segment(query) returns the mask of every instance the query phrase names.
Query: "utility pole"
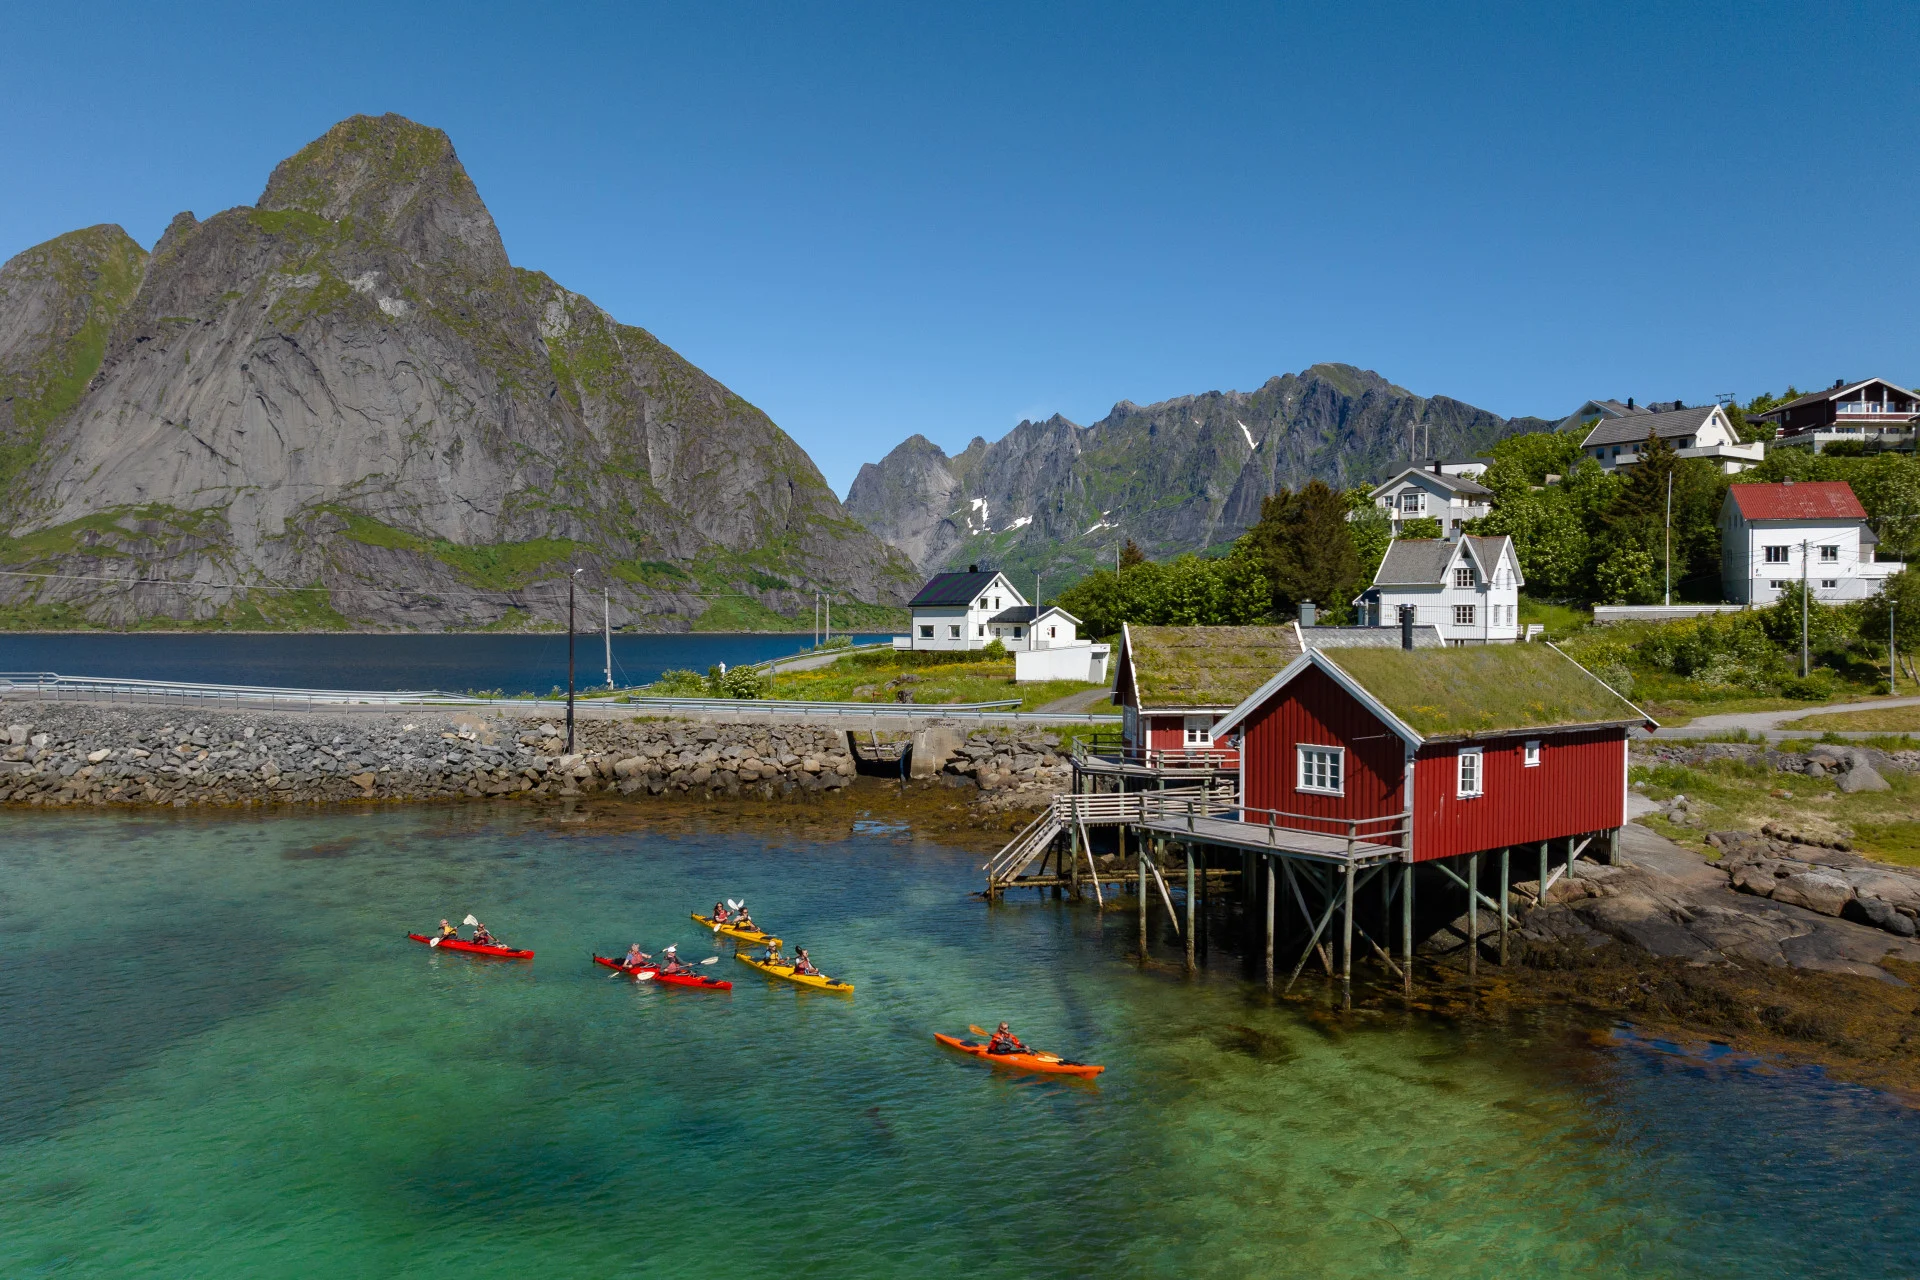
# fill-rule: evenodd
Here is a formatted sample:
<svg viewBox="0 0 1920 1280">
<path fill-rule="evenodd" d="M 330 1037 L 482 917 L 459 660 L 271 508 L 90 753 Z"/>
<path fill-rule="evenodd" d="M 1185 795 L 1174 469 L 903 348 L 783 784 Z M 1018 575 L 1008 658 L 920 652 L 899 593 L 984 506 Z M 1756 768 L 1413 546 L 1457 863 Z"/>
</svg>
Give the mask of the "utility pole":
<svg viewBox="0 0 1920 1280">
<path fill-rule="evenodd" d="M 824 619 L 824 626 L 822 644 L 829 642 L 831 635 L 831 603 L 830 596 L 823 595 Z"/>
<path fill-rule="evenodd" d="M 1801 678 L 1805 679 L 1810 675 L 1809 660 L 1809 643 L 1810 541 L 1803 541 L 1802 642 Z"/>
<path fill-rule="evenodd" d="M 1670 607 L 1672 603 L 1671 598 L 1671 527 L 1673 475 L 1670 469 L 1667 479 L 1665 548 L 1665 604 Z"/>
<path fill-rule="evenodd" d="M 574 569 L 569 577 L 568 614 L 568 675 L 566 721 L 566 754 L 574 754 L 575 725 L 575 583 L 582 569 Z"/>
<path fill-rule="evenodd" d="M 1896 605 L 1894 600 L 1889 597 L 1889 694 L 1897 694 L 1897 659 L 1895 649 L 1895 617 Z"/>
<path fill-rule="evenodd" d="M 615 687 L 611 669 L 610 619 L 610 593 L 608 588 L 603 587 L 603 634 L 605 642 L 606 682 L 609 691 Z"/>
</svg>

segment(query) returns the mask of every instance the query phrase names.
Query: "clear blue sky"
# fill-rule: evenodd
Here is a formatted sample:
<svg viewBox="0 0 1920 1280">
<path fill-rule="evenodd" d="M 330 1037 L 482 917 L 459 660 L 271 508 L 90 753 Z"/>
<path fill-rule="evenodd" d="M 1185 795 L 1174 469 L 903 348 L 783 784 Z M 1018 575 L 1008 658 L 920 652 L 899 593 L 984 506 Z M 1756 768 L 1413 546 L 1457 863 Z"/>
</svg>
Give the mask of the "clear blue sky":
<svg viewBox="0 0 1920 1280">
<path fill-rule="evenodd" d="M 1323 359 L 1364 365 L 1422 394 L 1448 394 L 1505 414 L 1561 415 L 1589 395 L 1703 399 L 1869 375 L 1915 379 L 1920 23 L 1909 5 L 1690 4 L 922 5 L 52 5 L 5 2 L 0 50 L 0 258 L 74 227 L 116 221 L 149 246 L 176 210 L 207 214 L 256 199 L 273 164 L 348 114 L 395 111 L 448 131 L 499 223 L 510 255 L 651 331 L 766 410 L 810 451 L 836 490 L 911 432 L 951 449 L 1056 411 L 1089 423 L 1116 402 L 1240 388 Z"/>
</svg>

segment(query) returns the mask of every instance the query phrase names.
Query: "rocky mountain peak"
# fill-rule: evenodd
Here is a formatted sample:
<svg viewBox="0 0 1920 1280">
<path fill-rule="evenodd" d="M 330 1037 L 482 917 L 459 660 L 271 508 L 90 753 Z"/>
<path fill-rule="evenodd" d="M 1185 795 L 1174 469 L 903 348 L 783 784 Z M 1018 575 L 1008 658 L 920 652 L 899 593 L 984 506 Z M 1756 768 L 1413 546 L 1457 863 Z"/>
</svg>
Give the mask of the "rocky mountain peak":
<svg viewBox="0 0 1920 1280">
<path fill-rule="evenodd" d="M 508 260 L 498 230 L 446 133 L 391 113 L 376 117 L 359 114 L 341 122 L 276 166 L 256 207 L 266 212 L 302 212 L 336 223 L 348 219 L 420 259 L 431 261 L 461 256 L 482 271 L 505 270 Z"/>
</svg>

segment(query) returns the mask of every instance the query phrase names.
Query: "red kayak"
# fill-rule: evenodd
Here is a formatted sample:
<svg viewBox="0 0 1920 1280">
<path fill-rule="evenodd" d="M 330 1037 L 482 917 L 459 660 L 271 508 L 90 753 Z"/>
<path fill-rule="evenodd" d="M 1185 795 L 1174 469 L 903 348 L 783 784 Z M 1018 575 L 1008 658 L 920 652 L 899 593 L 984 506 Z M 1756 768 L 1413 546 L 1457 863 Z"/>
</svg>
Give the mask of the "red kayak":
<svg viewBox="0 0 1920 1280">
<path fill-rule="evenodd" d="M 447 938 L 438 942 L 438 949 L 463 952 L 505 959 L 532 959 L 535 953 L 531 950 L 521 950 L 495 945 L 482 945 L 454 938 Z M 433 940 L 428 936 L 409 932 L 408 937 L 416 942 L 433 946 Z"/>
<path fill-rule="evenodd" d="M 635 975 L 644 972 L 653 974 L 652 980 L 665 985 L 712 989 L 731 990 L 731 981 L 716 979 L 699 974 L 663 972 L 657 965 L 650 964 L 637 968 L 629 969 L 618 960 L 596 955 L 591 956 L 596 964 Z"/>
</svg>

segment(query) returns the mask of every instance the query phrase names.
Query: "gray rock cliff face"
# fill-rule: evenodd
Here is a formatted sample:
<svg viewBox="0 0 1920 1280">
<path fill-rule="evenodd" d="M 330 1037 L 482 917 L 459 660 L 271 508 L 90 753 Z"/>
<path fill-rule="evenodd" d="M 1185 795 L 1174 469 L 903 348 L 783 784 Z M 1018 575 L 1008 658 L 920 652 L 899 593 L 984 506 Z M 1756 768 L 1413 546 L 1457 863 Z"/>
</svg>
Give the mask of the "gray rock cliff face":
<svg viewBox="0 0 1920 1280">
<path fill-rule="evenodd" d="M 611 587 L 615 626 L 768 625 L 804 612 L 819 589 L 845 603 L 896 604 L 913 577 L 905 560 L 847 517 L 807 455 L 764 415 L 641 329 L 621 323 L 543 274 L 512 267 L 492 219 L 445 134 L 393 116 L 349 119 L 276 167 L 257 206 L 173 220 L 115 318 L 85 395 L 48 425 L 0 508 L 0 554 L 55 573 L 103 563 L 169 584 L 122 587 L 54 580 L 0 589 L 0 600 L 115 623 L 156 616 L 272 625 L 441 626 L 501 624 L 562 617 L 566 566 L 588 566 L 587 582 Z M 177 587 L 180 580 L 315 588 L 301 592 Z M 29 328 L 0 305 L 0 353 Z"/>
<path fill-rule="evenodd" d="M 1262 499 L 1277 490 L 1320 478 L 1338 487 L 1383 480 L 1415 455 L 1473 453 L 1508 435 L 1549 425 L 1534 419 L 1506 419 L 1446 397 L 1421 397 L 1353 366 L 1325 364 L 1270 380 L 1255 392 L 1212 392 L 1142 407 L 1122 400 L 1106 417 L 1084 429 L 1057 415 L 1043 423 L 1023 422 L 991 446 L 979 437 L 954 458 L 917 436 L 860 472 L 848 494 L 847 511 L 926 571 L 977 560 L 1058 580 L 1111 558 L 1114 543 L 1130 537 L 1155 558 L 1229 542 L 1257 520 Z"/>
</svg>

